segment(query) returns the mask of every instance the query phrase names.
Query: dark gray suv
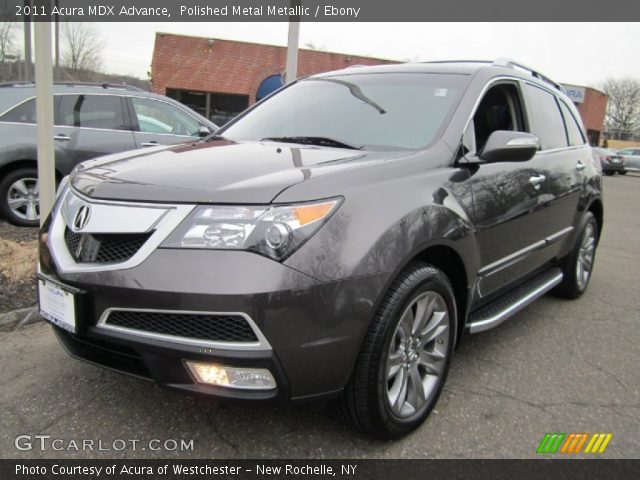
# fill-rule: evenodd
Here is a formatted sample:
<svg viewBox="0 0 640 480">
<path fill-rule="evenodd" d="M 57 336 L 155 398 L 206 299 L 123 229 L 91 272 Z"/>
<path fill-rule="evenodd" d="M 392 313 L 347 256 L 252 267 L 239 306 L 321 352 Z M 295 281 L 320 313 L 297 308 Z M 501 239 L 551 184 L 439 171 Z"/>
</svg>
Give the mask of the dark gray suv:
<svg viewBox="0 0 640 480">
<path fill-rule="evenodd" d="M 83 163 L 63 182 L 55 207 L 40 234 L 39 298 L 42 315 L 50 321 L 62 345 L 72 356 L 176 389 L 228 399 L 285 403 L 332 399 L 344 418 L 357 428 L 384 437 L 400 437 L 420 425 L 434 407 L 445 381 L 453 352 L 463 335 L 493 328 L 548 291 L 569 298 L 578 298 L 588 286 L 603 221 L 601 177 L 575 108 L 559 86 L 538 73 L 509 61 L 432 63 L 352 68 L 305 78 L 266 98 L 209 138 L 145 153 L 125 153 Z"/>
<path fill-rule="evenodd" d="M 59 179 L 68 174 L 79 162 L 107 154 L 140 148 L 179 143 L 201 136 L 208 135 L 217 129 L 216 125 L 179 103 L 166 97 L 145 92 L 135 87 L 101 84 L 59 84 L 54 87 L 56 170 Z M 37 175 L 37 158 L 35 100 L 35 88 L 33 84 L 1 84 L 0 89 L 0 215 L 16 225 L 37 226 L 39 222 L 39 201 Z"/>
</svg>

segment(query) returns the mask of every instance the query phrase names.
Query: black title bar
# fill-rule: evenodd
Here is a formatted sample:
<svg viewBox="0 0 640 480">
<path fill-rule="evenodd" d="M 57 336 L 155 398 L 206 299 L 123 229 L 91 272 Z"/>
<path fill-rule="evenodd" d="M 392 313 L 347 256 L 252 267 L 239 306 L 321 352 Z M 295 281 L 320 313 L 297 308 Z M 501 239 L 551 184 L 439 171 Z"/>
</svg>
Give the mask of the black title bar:
<svg viewBox="0 0 640 480">
<path fill-rule="evenodd" d="M 425 478 L 430 480 L 481 479 L 503 480 L 556 479 L 605 479 L 610 480 L 640 478 L 640 460 L 402 460 L 230 460 L 14 460 L 0 460 L 0 476 L 3 480 L 26 479 L 99 479 L 106 480 L 129 479 L 172 480 L 189 479 L 193 480 L 218 478 L 243 480 L 292 479 L 312 478 L 319 480 L 323 479 L 376 480 Z"/>
<path fill-rule="evenodd" d="M 305 22 L 343 22 L 468 21 L 631 21 L 640 19 L 640 2 L 630 2 L 626 0 L 608 0 L 604 9 L 602 2 L 593 0 L 420 0 L 259 0 L 57 0 L 0 0 L 0 21 L 50 21 L 55 16 L 59 21 L 88 22 L 240 22 L 255 21 L 264 22 L 297 20 Z M 590 34 L 587 29 L 585 36 Z"/>
</svg>

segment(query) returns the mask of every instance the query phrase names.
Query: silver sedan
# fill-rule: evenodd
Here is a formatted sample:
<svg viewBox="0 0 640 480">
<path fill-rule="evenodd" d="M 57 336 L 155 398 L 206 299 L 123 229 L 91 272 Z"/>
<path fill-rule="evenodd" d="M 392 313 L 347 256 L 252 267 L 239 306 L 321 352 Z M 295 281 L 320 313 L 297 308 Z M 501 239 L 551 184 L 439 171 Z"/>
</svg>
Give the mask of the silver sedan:
<svg viewBox="0 0 640 480">
<path fill-rule="evenodd" d="M 623 156 L 624 161 L 626 170 L 636 171 L 640 171 L 640 146 L 636 147 L 629 147 L 619 150 L 618 149 L 618 154 Z"/>
</svg>

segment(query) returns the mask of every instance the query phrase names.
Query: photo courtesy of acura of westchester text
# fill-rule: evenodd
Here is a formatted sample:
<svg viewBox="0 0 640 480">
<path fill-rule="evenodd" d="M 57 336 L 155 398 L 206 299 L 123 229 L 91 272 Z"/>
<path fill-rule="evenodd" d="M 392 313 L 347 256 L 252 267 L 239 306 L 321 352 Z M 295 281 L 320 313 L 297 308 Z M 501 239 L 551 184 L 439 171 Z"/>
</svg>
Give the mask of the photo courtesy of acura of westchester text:
<svg viewBox="0 0 640 480">
<path fill-rule="evenodd" d="M 578 465 L 567 474 L 627 479 L 640 468 L 639 320 L 636 293 L 640 274 L 640 81 L 638 8 L 612 0 L 611 11 L 593 16 L 543 0 L 535 12 L 522 0 L 488 15 L 490 0 L 430 10 L 411 2 L 227 1 L 169 3 L 165 1 L 0 0 L 0 363 L 0 478 L 48 478 L 56 462 L 62 479 L 74 472 L 97 478 L 97 467 L 115 466 L 110 476 L 221 475 L 267 478 L 302 475 L 387 478 L 405 469 L 408 476 L 427 475 L 431 459 L 517 459 L 526 479 L 541 465 Z M 134 475 L 115 461 L 129 461 Z M 393 464 L 390 459 L 426 461 Z"/>
</svg>

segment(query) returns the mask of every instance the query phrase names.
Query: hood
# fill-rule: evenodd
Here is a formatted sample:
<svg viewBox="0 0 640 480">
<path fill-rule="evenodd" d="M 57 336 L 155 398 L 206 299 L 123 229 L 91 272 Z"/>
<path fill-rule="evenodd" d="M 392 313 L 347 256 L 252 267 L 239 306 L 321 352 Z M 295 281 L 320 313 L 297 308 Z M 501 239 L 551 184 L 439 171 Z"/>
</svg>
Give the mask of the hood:
<svg viewBox="0 0 640 480">
<path fill-rule="evenodd" d="M 175 203 L 269 203 L 286 188 L 314 177 L 397 156 L 399 152 L 363 152 L 355 150 L 296 145 L 288 143 L 262 142 L 234 142 L 219 140 L 155 148 L 107 156 L 86 162 L 80 165 L 70 178 L 70 182 L 74 189 L 91 198 L 101 199 Z"/>
</svg>

